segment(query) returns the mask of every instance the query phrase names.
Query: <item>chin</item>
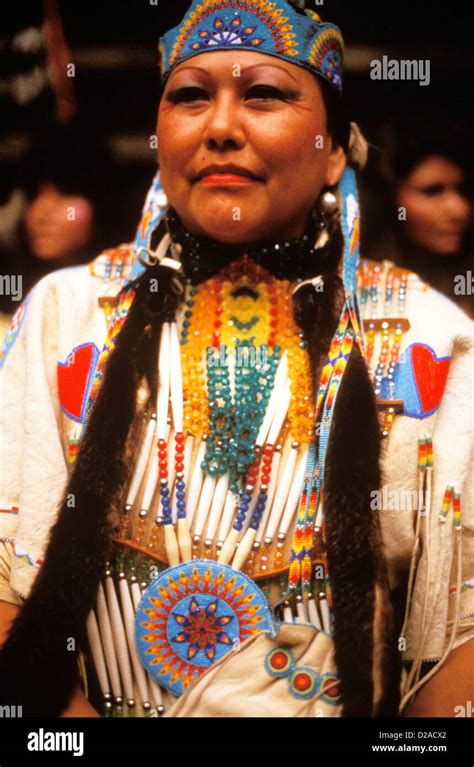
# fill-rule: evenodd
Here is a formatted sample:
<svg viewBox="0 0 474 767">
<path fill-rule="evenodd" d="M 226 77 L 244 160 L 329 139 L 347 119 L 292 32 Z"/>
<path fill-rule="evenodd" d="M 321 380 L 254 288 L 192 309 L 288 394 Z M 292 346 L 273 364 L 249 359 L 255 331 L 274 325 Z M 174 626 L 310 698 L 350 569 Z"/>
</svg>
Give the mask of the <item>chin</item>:
<svg viewBox="0 0 474 767">
<path fill-rule="evenodd" d="M 190 231 L 198 236 L 202 236 L 217 240 L 231 244 L 250 243 L 264 236 L 262 230 L 267 230 L 267 225 L 260 225 L 256 222 L 251 226 L 243 222 L 247 219 L 245 213 L 241 211 L 241 220 L 232 220 L 233 210 L 229 213 L 214 213 L 196 218 L 192 225 L 186 225 Z"/>
<path fill-rule="evenodd" d="M 205 234 L 204 236 L 211 238 L 230 245 L 250 244 L 258 238 L 250 233 L 247 233 L 241 230 L 235 232 L 231 232 L 223 228 L 221 229 L 215 229 L 211 232 Z"/>
<path fill-rule="evenodd" d="M 456 255 L 459 251 L 461 246 L 461 242 L 457 242 L 456 244 L 452 245 L 438 246 L 434 251 L 438 256 L 443 257 L 452 257 Z"/>
<path fill-rule="evenodd" d="M 33 248 L 34 255 L 38 260 L 45 261 L 53 261 L 57 260 L 61 258 L 61 254 L 60 254 L 55 251 L 51 251 L 47 249 L 37 248 Z"/>
</svg>

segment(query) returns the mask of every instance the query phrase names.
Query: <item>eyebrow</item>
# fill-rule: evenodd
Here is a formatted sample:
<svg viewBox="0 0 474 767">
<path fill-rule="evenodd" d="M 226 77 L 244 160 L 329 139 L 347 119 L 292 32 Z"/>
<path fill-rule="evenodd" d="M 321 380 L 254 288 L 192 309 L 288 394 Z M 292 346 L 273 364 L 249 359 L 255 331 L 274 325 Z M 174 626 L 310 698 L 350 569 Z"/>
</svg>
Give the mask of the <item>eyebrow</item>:
<svg viewBox="0 0 474 767">
<path fill-rule="evenodd" d="M 242 69 L 242 73 L 248 72 L 258 67 L 270 67 L 278 69 L 286 74 L 290 77 L 297 83 L 298 83 L 297 79 L 285 68 L 276 64 L 262 62 L 251 65 Z M 178 71 L 183 71 L 187 69 L 194 71 L 198 70 L 208 75 L 210 74 L 209 70 L 202 67 L 196 66 L 187 66 L 182 68 Z M 178 74 L 178 72 L 175 73 Z"/>
</svg>

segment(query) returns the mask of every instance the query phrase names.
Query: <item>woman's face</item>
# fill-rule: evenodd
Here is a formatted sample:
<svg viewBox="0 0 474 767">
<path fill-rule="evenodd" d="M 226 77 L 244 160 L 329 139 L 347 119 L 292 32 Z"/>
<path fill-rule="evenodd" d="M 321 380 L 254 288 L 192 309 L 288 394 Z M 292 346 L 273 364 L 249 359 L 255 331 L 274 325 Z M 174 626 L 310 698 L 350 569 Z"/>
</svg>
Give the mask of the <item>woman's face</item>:
<svg viewBox="0 0 474 767">
<path fill-rule="evenodd" d="M 408 236 L 416 245 L 437 255 L 446 256 L 454 255 L 460 249 L 463 236 L 469 224 L 471 213 L 471 206 L 463 191 L 464 176 L 461 169 L 446 158 L 439 156 L 430 156 L 417 165 L 399 187 L 397 198 L 397 206 L 406 208 L 406 221 L 403 225 L 407 227 Z"/>
<path fill-rule="evenodd" d="M 269 237 L 278 239 L 297 237 L 303 233 L 308 214 L 324 186 L 336 184 L 344 170 L 345 156 L 341 148 L 334 148 L 326 126 L 326 114 L 320 87 L 315 77 L 304 69 L 267 55 L 248 51 L 222 51 L 202 54 L 178 66 L 167 81 L 158 112 L 158 157 L 163 188 L 171 205 L 192 233 L 231 243 L 249 243 Z M 216 174 L 196 178 L 208 165 L 235 164 L 251 173 L 252 177 Z"/>
<path fill-rule="evenodd" d="M 38 259 L 55 261 L 70 257 L 84 246 L 91 237 L 93 218 L 93 209 L 89 200 L 83 197 L 63 194 L 53 183 L 43 183 L 40 188 L 36 197 L 27 209 L 25 215 L 25 223 L 28 240 L 33 253 Z"/>
</svg>

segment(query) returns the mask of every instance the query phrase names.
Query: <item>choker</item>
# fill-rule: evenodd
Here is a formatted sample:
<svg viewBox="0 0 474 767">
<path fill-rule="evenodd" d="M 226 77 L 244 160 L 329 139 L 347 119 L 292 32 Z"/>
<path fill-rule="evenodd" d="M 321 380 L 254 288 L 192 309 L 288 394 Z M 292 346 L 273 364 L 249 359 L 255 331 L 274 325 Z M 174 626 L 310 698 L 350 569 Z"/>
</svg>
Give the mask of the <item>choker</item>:
<svg viewBox="0 0 474 767">
<path fill-rule="evenodd" d="M 211 278 L 221 270 L 245 254 L 273 275 L 278 279 L 292 281 L 301 281 L 317 274 L 320 257 L 314 247 L 318 230 L 317 225 L 311 215 L 309 217 L 305 232 L 301 237 L 279 241 L 263 240 L 252 246 L 223 243 L 213 239 L 194 235 L 187 230 L 174 210 L 170 207 L 165 222 L 173 242 L 181 245 L 182 249 L 180 257 L 185 277 L 193 284 L 199 284 Z"/>
</svg>

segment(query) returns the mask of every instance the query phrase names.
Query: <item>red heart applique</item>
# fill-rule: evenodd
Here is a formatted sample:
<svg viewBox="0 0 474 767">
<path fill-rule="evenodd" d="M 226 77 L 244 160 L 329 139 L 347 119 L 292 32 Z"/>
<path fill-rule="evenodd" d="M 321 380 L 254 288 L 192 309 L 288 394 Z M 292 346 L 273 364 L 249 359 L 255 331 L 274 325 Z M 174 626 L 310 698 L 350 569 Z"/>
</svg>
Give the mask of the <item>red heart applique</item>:
<svg viewBox="0 0 474 767">
<path fill-rule="evenodd" d="M 451 358 L 438 358 L 433 350 L 429 347 L 423 344 L 413 344 L 411 351 L 412 362 L 416 386 L 419 394 L 423 413 L 431 412 L 438 407 L 441 401 L 449 370 Z"/>
<path fill-rule="evenodd" d="M 66 414 L 75 420 L 82 421 L 84 406 L 91 376 L 95 368 L 95 362 L 99 353 L 95 344 L 87 343 L 77 347 L 69 354 L 65 363 L 58 363 L 57 370 L 59 399 L 62 407 Z"/>
</svg>

